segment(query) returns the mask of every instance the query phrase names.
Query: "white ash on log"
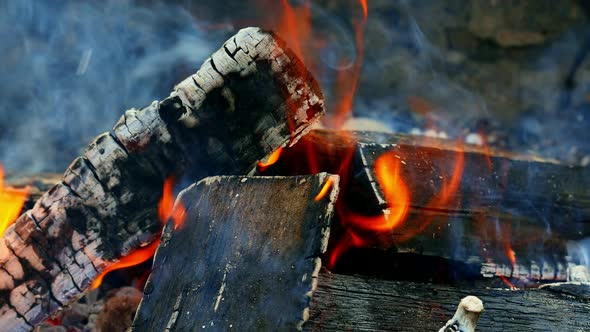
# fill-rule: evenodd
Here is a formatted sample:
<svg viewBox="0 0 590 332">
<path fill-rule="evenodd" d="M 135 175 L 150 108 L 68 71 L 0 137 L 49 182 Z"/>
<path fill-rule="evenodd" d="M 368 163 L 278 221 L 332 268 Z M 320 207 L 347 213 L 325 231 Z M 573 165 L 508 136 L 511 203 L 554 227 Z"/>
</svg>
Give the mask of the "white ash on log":
<svg viewBox="0 0 590 332">
<path fill-rule="evenodd" d="M 347 132 L 328 130 L 313 130 L 294 146 L 283 150 L 279 161 L 265 171 L 266 175 L 286 175 L 309 174 L 311 165 L 317 165 L 316 170 L 341 174 L 343 185 L 340 202 L 349 211 L 368 216 L 380 215 L 387 206 L 375 172 L 375 160 L 386 153 L 393 153 L 399 161 L 400 177 L 407 185 L 410 200 L 407 215 L 403 222 L 391 231 L 383 231 L 373 236 L 370 246 L 391 252 L 414 254 L 449 259 L 478 268 L 477 274 L 489 277 L 500 275 L 543 282 L 565 280 L 567 268 L 571 263 L 578 264 L 583 257 L 568 257 L 568 243 L 590 236 L 590 191 L 590 169 L 560 164 L 554 161 L 467 145 L 460 146 L 455 142 L 417 136 L 369 132 Z M 462 149 L 463 166 L 457 190 L 449 192 L 447 201 L 440 200 L 432 204 L 442 191 L 443 183 L 450 183 Z M 352 264 L 353 271 L 365 270 L 372 259 L 360 259 Z M 516 266 L 512 266 L 507 253 L 511 249 L 515 252 Z M 375 252 L 367 252 L 369 256 L 375 256 Z"/>
<path fill-rule="evenodd" d="M 199 70 L 176 86 L 170 97 L 139 110 L 133 109 L 126 112 L 112 130 L 97 137 L 86 149 L 83 155 L 72 162 L 61 181 L 39 199 L 34 207 L 19 217 L 15 224 L 8 229 L 0 241 L 0 331 L 27 331 L 82 293 L 99 273 L 111 264 L 157 236 L 161 230 L 157 215 L 157 201 L 161 195 L 164 178 L 171 175 L 186 176 L 194 180 L 210 174 L 245 174 L 254 168 L 256 162 L 280 146 L 294 143 L 324 111 L 321 91 L 309 72 L 280 39 L 257 28 L 248 28 L 240 31 L 204 62 Z"/>
<path fill-rule="evenodd" d="M 134 331 L 199 331 L 203 329 L 247 331 L 275 331 L 300 329 L 308 317 L 308 306 L 317 282 L 316 278 L 321 266 L 320 256 L 326 249 L 333 207 L 338 191 L 338 177 L 324 173 L 315 175 L 291 177 L 213 177 L 202 180 L 181 193 L 178 199 L 186 209 L 186 219 L 179 230 L 175 230 L 172 223 L 168 223 L 162 236 L 162 241 L 155 256 L 151 274 L 144 289 L 144 295 L 133 324 Z"/>
</svg>

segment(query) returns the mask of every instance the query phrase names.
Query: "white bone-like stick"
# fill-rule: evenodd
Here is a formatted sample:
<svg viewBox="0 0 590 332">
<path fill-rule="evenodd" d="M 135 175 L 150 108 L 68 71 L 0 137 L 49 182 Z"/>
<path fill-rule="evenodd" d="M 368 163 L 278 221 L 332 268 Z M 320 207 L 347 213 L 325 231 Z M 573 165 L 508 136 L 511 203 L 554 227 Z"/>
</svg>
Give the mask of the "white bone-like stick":
<svg viewBox="0 0 590 332">
<path fill-rule="evenodd" d="M 482 301 L 478 298 L 474 296 L 467 296 L 461 300 L 461 301 L 454 316 L 438 331 L 441 332 L 455 332 L 459 331 L 464 332 L 474 332 L 480 315 L 484 309 Z"/>
</svg>

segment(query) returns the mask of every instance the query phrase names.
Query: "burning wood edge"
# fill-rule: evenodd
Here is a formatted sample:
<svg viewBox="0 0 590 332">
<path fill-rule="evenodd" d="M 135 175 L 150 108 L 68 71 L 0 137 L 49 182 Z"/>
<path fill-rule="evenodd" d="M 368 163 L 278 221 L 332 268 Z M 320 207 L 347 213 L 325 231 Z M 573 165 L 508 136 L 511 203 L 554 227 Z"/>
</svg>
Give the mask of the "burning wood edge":
<svg viewBox="0 0 590 332">
<path fill-rule="evenodd" d="M 584 258 L 578 255 L 567 258 L 569 242 L 582 240 L 590 234 L 590 207 L 589 202 L 590 169 L 559 164 L 552 161 L 467 145 L 459 146 L 454 142 L 407 135 L 372 132 L 349 132 L 323 129 L 311 131 L 292 147 L 283 149 L 281 158 L 264 173 L 284 175 L 309 174 L 311 164 L 316 164 L 315 171 L 338 173 L 347 178 L 347 188 L 342 188 L 342 206 L 364 216 L 376 216 L 391 213 L 376 171 L 376 161 L 383 156 L 392 155 L 399 160 L 399 177 L 406 185 L 409 198 L 406 217 L 389 231 L 367 232 L 360 226 L 358 234 L 367 236 L 368 247 L 431 257 L 439 257 L 460 264 L 465 272 L 475 277 L 511 277 L 525 282 L 535 283 L 565 280 L 567 267 L 571 264 L 581 264 Z M 452 183 L 456 168 L 463 170 L 455 190 L 446 190 L 447 200 L 439 199 L 445 183 Z M 510 251 L 514 252 L 514 263 L 506 253 Z M 350 160 L 348 169 L 342 166 L 345 160 Z M 397 189 L 396 196 L 398 205 L 401 191 Z M 309 151 L 313 151 L 313 159 L 310 163 Z M 372 260 L 361 260 L 360 264 L 368 263 Z M 363 269 L 355 263 L 352 268 Z"/>
<path fill-rule="evenodd" d="M 185 331 L 211 327 L 217 330 L 256 331 L 264 330 L 275 331 L 302 329 L 309 316 L 309 304 L 317 285 L 317 277 L 321 267 L 320 255 L 326 251 L 334 205 L 338 192 L 338 176 L 322 173 L 314 175 L 289 177 L 257 177 L 217 176 L 202 180 L 183 191 L 176 200 L 186 207 L 186 218 L 180 230 L 174 228 L 171 221 L 165 227 L 161 243 L 155 256 L 151 274 L 144 290 L 144 295 L 133 324 L 134 331 Z M 329 191 L 320 199 L 315 199 L 327 186 Z"/>
<path fill-rule="evenodd" d="M 438 332 L 455 332 L 459 331 L 464 332 L 474 332 L 480 315 L 484 311 L 483 303 L 480 299 L 474 296 L 468 296 L 463 298 L 460 303 L 455 314 Z"/>
<path fill-rule="evenodd" d="M 248 28 L 240 31 L 204 62 L 199 71 L 178 84 L 169 97 L 139 110 L 131 109 L 122 116 L 111 132 L 100 135 L 91 142 L 81 157 L 74 160 L 65 173 L 62 180 L 39 199 L 33 208 L 20 216 L 14 225 L 7 229 L 0 242 L 0 331 L 27 331 L 85 291 L 95 277 L 107 267 L 155 237 L 161 231 L 157 215 L 157 201 L 161 194 L 164 179 L 170 175 L 182 175 L 195 179 L 212 174 L 244 174 L 253 168 L 257 161 L 281 146 L 294 143 L 324 111 L 321 91 L 311 75 L 289 49 L 276 36 L 256 28 Z"/>
</svg>

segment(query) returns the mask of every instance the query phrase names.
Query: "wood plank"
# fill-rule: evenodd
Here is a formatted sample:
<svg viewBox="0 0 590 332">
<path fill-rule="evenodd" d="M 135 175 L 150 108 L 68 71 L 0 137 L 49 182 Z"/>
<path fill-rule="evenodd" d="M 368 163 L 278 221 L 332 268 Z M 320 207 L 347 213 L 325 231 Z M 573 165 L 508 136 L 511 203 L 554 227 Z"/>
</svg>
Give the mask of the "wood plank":
<svg viewBox="0 0 590 332">
<path fill-rule="evenodd" d="M 307 319 L 309 302 L 321 264 L 320 256 L 326 249 L 333 206 L 338 190 L 338 178 L 324 173 L 311 176 L 283 177 L 212 177 L 201 181 L 182 192 L 177 201 L 186 207 L 186 219 L 180 230 L 175 230 L 171 223 L 167 224 L 154 260 L 153 269 L 145 287 L 144 296 L 133 324 L 134 331 L 198 331 L 205 329 L 246 331 L 263 330 L 295 330 Z M 323 199 L 316 199 L 328 180 L 334 185 Z"/>
<path fill-rule="evenodd" d="M 161 228 L 157 215 L 157 203 L 162 193 L 164 179 L 171 175 L 187 177 L 191 182 L 211 174 L 245 174 L 270 152 L 284 145 L 293 144 L 324 111 L 322 96 L 317 84 L 302 64 L 280 39 L 257 28 L 248 28 L 239 31 L 206 61 L 197 72 L 176 86 L 170 97 L 141 109 L 128 110 L 110 132 L 98 136 L 88 146 L 82 156 L 73 161 L 60 182 L 41 197 L 32 209 L 21 215 L 13 226 L 9 227 L 0 242 L 0 325 L 12 331 L 29 330 L 84 291 L 101 271 L 159 235 Z"/>
<path fill-rule="evenodd" d="M 505 289 L 479 289 L 457 288 L 451 286 L 388 281 L 369 278 L 332 274 L 323 269 L 319 274 L 318 285 L 311 303 L 310 319 L 304 326 L 304 331 L 437 331 L 452 317 L 460 300 L 465 296 L 474 295 L 483 301 L 484 309 L 476 328 L 481 331 L 586 331 L 590 329 L 590 304 L 586 301 L 541 290 L 513 291 Z"/>
</svg>

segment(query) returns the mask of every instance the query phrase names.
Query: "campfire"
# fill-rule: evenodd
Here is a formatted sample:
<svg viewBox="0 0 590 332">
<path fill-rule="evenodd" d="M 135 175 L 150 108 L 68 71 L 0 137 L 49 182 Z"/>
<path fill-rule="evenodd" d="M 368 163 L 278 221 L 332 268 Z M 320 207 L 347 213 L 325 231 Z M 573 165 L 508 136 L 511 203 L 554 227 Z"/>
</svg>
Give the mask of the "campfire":
<svg viewBox="0 0 590 332">
<path fill-rule="evenodd" d="M 590 276 L 584 243 L 590 234 L 588 199 L 589 170 L 583 162 L 573 165 L 553 158 L 496 147 L 483 125 L 474 132 L 450 136 L 431 125 L 410 133 L 381 130 L 380 122 L 352 118 L 366 52 L 364 32 L 370 22 L 371 3 L 365 0 L 351 1 L 346 8 L 356 57 L 336 60 L 337 75 L 327 85 L 315 47 L 327 41 L 312 23 L 312 12 L 319 11 L 311 2 L 293 3 L 283 0 L 274 3 L 281 10 L 276 22 L 260 22 L 266 28 L 242 27 L 203 62 L 199 70 L 175 85 L 169 96 L 139 109 L 128 109 L 108 132 L 96 136 L 62 174 L 8 175 L 0 167 L 0 331 L 79 331 L 290 330 L 409 330 L 472 331 L 478 329 L 572 330 L 590 327 L 586 314 Z M 410 96 L 407 104 L 417 113 L 431 118 L 437 107 L 421 97 Z M 557 309 L 569 315 L 552 314 Z"/>
</svg>

